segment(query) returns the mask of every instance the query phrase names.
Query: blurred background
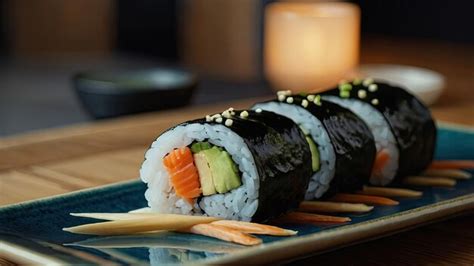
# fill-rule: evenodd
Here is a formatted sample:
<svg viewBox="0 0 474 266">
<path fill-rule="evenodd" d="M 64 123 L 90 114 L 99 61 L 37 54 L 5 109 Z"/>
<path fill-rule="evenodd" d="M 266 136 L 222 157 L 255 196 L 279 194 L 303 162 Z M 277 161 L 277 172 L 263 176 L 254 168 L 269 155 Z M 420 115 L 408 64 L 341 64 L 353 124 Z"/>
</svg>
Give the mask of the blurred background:
<svg viewBox="0 0 474 266">
<path fill-rule="evenodd" d="M 235 99 L 268 95 L 272 93 L 263 75 L 262 60 L 264 9 L 272 0 L 138 0 L 134 1 L 116 0 L 0 0 L 0 136 L 94 120 L 81 105 L 73 88 L 71 77 L 79 71 L 143 69 L 162 66 L 185 69 L 197 74 L 199 83 L 191 101 L 192 105 L 204 104 Z M 390 63 L 390 55 L 366 58 L 363 52 L 376 46 L 380 49 L 397 46 L 399 40 L 415 40 L 419 42 L 457 43 L 464 47 L 471 47 L 474 43 L 474 29 L 472 19 L 473 1 L 412 0 L 366 1 L 351 1 L 361 7 L 361 61 Z M 472 66 L 474 59 L 470 53 L 465 59 L 467 66 Z M 423 66 L 422 62 L 407 62 L 413 65 Z M 451 51 L 439 49 L 440 56 Z"/>
</svg>

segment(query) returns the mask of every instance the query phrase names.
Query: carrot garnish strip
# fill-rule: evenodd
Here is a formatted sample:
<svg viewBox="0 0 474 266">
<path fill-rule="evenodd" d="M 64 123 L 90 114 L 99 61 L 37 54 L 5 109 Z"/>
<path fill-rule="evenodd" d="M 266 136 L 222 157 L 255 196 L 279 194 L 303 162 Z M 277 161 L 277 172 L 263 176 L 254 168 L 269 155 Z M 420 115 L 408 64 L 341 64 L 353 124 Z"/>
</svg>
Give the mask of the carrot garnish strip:
<svg viewBox="0 0 474 266">
<path fill-rule="evenodd" d="M 432 164 L 428 167 L 431 169 L 474 169 L 474 160 L 437 160 L 432 162 Z"/>
<path fill-rule="evenodd" d="M 466 180 L 472 178 L 472 174 L 466 171 L 455 169 L 427 169 L 421 174 L 422 176 L 437 177 L 441 177 L 450 178 L 458 180 Z"/>
<path fill-rule="evenodd" d="M 355 194 L 338 193 L 330 199 L 333 201 L 341 202 L 356 203 L 361 203 L 375 205 L 380 205 L 387 206 L 398 205 L 399 203 L 400 202 L 387 198 L 378 196 L 374 196 Z"/>
<path fill-rule="evenodd" d="M 323 201 L 304 201 L 300 203 L 298 210 L 305 212 L 313 212 L 336 213 L 362 213 L 371 211 L 373 208 L 373 206 L 369 206 L 364 204 L 352 203 L 333 202 Z"/>
<path fill-rule="evenodd" d="M 456 180 L 450 178 L 438 177 L 434 177 L 414 176 L 408 176 L 404 178 L 402 182 L 407 185 L 418 186 L 439 187 L 453 187 L 457 184 Z"/>
<path fill-rule="evenodd" d="M 296 235 L 298 231 L 289 230 L 274 226 L 263 224 L 248 222 L 229 220 L 219 220 L 221 221 L 212 222 L 211 225 L 217 225 L 237 230 L 244 233 L 253 234 L 271 235 L 278 236 L 287 236 Z"/>
<path fill-rule="evenodd" d="M 224 241 L 237 243 L 244 245 L 257 245 L 262 243 L 262 240 L 258 238 L 231 228 L 223 226 L 212 224 L 198 224 L 191 227 L 187 230 L 184 231 L 196 234 L 207 236 L 219 239 Z"/>
<path fill-rule="evenodd" d="M 203 224 L 218 220 L 220 218 L 211 217 L 169 214 L 132 214 L 126 213 L 122 214 L 87 213 L 83 214 L 73 214 L 76 216 L 88 217 L 100 219 L 113 220 L 111 221 L 95 223 L 81 225 L 62 229 L 66 231 L 79 234 L 104 235 L 124 235 L 140 233 L 161 230 L 178 230 L 191 227 L 197 224 Z"/>
<path fill-rule="evenodd" d="M 389 197 L 410 198 L 421 197 L 423 194 L 423 192 L 409 189 L 400 188 L 384 187 L 364 186 L 362 191 L 358 191 L 355 193 L 362 194 L 376 196 Z"/>
<path fill-rule="evenodd" d="M 342 217 L 323 215 L 315 214 L 300 212 L 291 212 L 280 217 L 275 220 L 276 222 L 285 223 L 307 223 L 319 225 L 326 224 L 337 224 L 349 222 L 352 220 L 348 217 Z"/>
</svg>

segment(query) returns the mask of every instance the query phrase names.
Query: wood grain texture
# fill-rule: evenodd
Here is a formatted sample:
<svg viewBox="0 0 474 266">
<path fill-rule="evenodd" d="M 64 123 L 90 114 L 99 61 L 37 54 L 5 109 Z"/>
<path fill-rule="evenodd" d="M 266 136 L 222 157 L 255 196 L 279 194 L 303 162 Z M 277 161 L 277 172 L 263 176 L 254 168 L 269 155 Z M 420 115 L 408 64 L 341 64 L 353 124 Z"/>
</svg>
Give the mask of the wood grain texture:
<svg viewBox="0 0 474 266">
<path fill-rule="evenodd" d="M 238 108 L 246 107 L 261 99 L 250 99 L 242 101 L 208 106 L 195 107 L 140 115 L 58 129 L 32 133 L 0 139 L 0 205 L 9 204 L 130 179 L 137 178 L 144 152 L 153 140 L 163 131 L 176 123 L 222 110 L 230 106 Z M 474 221 L 473 214 L 458 218 L 372 242 L 309 258 L 299 262 L 303 264 L 387 264 L 426 264 L 474 264 L 474 238 L 471 228 Z M 432 112 L 437 119 L 474 126 L 474 94 L 472 90 L 474 67 L 474 46 L 422 41 L 370 38 L 363 43 L 362 63 L 383 63 L 406 64 L 429 68 L 440 72 L 448 78 L 445 92 L 439 103 L 432 107 Z"/>
<path fill-rule="evenodd" d="M 92 123 L 75 127 L 26 134 L 19 136 L 0 139 L 0 171 L 19 168 L 42 163 L 60 161 L 71 158 L 87 156 L 109 151 L 133 149 L 137 147 L 146 148 L 161 132 L 177 123 L 215 112 L 219 112 L 230 106 L 237 108 L 243 108 L 249 106 L 258 99 L 247 100 L 194 108 L 186 108 L 170 111 L 133 116 L 102 122 Z"/>
</svg>

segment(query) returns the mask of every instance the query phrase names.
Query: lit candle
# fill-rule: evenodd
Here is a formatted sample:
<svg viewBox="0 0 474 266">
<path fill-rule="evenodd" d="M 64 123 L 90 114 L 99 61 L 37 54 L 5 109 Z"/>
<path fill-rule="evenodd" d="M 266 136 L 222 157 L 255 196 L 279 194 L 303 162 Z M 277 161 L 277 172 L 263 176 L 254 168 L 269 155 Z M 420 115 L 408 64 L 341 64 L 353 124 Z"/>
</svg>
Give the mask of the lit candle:
<svg viewBox="0 0 474 266">
<path fill-rule="evenodd" d="M 360 21 L 360 10 L 355 4 L 332 2 L 330 3 L 274 3 L 267 6 L 265 14 L 264 63 L 266 77 L 275 89 L 291 89 L 295 91 L 316 91 L 335 84 L 348 75 L 358 65 L 359 49 Z"/>
</svg>

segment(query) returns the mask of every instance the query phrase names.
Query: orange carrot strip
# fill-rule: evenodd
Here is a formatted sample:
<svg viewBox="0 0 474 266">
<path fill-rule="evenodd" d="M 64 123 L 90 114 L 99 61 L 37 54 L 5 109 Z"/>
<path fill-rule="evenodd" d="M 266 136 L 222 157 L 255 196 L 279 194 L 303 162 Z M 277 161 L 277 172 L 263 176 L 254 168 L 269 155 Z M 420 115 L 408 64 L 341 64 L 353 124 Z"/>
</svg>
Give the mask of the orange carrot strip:
<svg viewBox="0 0 474 266">
<path fill-rule="evenodd" d="M 404 178 L 402 182 L 407 185 L 418 186 L 439 187 L 453 187 L 457 184 L 456 180 L 448 178 L 440 177 L 432 177 L 412 176 L 408 176 Z"/>
<path fill-rule="evenodd" d="M 428 167 L 431 169 L 474 169 L 474 160 L 436 160 L 438 161 L 433 161 L 431 165 Z"/>
<path fill-rule="evenodd" d="M 381 172 L 381 171 L 390 159 L 390 154 L 384 150 L 381 150 L 381 151 L 377 153 L 373 167 L 372 173 L 373 172 Z"/>
<path fill-rule="evenodd" d="M 329 213 L 362 213 L 371 211 L 373 208 L 373 206 L 369 206 L 364 204 L 350 203 L 333 202 L 323 201 L 302 201 L 298 209 L 300 211 L 312 213 L 316 212 L 316 213 L 320 212 Z"/>
<path fill-rule="evenodd" d="M 423 194 L 423 192 L 414 190 L 401 188 L 387 187 L 386 187 L 364 186 L 362 191 L 358 191 L 355 193 L 360 194 L 371 195 L 373 196 L 390 197 L 410 198 L 421 197 Z"/>
<path fill-rule="evenodd" d="M 278 236 L 287 236 L 296 235 L 298 231 L 289 230 L 274 226 L 256 223 L 238 221 L 228 220 L 223 220 L 210 223 L 213 225 L 218 225 L 237 230 L 244 233 L 253 234 L 271 235 Z"/>
<path fill-rule="evenodd" d="M 437 177 L 441 177 L 450 178 L 458 180 L 466 180 L 472 178 L 472 174 L 466 171 L 455 169 L 427 169 L 420 175 L 422 176 Z"/>
<path fill-rule="evenodd" d="M 352 220 L 348 217 L 342 217 L 322 215 L 317 214 L 313 214 L 301 212 L 291 212 L 280 217 L 275 220 L 276 222 L 289 223 L 309 223 L 318 225 L 325 224 L 337 224 L 349 222 Z"/>
<path fill-rule="evenodd" d="M 399 202 L 388 198 L 376 196 L 363 195 L 359 194 L 351 194 L 339 193 L 330 199 L 333 201 L 343 202 L 356 203 L 361 203 L 375 205 L 381 205 L 386 206 L 397 205 L 400 203 Z"/>
<path fill-rule="evenodd" d="M 199 224 L 191 227 L 188 232 L 192 233 L 211 237 L 215 238 L 229 242 L 232 242 L 244 245 L 257 245 L 262 243 L 262 240 L 248 234 L 240 232 L 240 231 L 226 227 L 218 225 L 208 224 Z"/>
</svg>

